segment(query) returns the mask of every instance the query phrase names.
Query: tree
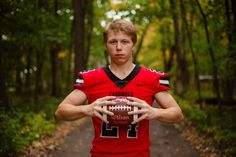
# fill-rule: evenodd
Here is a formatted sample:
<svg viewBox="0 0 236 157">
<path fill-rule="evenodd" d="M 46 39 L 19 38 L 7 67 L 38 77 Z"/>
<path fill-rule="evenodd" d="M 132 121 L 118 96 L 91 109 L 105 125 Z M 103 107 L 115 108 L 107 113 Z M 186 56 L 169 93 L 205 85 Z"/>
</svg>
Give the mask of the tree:
<svg viewBox="0 0 236 157">
<path fill-rule="evenodd" d="M 186 88 L 188 86 L 189 78 L 187 66 L 187 61 L 185 55 L 182 50 L 182 34 L 180 25 L 179 20 L 178 14 L 179 14 L 177 7 L 178 2 L 174 0 L 170 0 L 170 4 L 173 18 L 174 23 L 175 39 L 175 44 L 174 49 L 176 54 L 177 64 L 176 84 L 176 94 L 181 96 L 183 95 Z"/>
<path fill-rule="evenodd" d="M 94 26 L 93 21 L 94 21 L 93 17 L 94 19 L 94 9 L 93 0 L 89 0 L 87 3 L 85 10 L 86 11 L 85 14 L 86 21 L 85 22 L 86 27 L 85 32 L 85 38 L 86 40 L 84 41 L 87 41 L 85 47 L 85 66 L 86 68 L 89 60 L 89 58 L 91 45 L 92 39 L 93 30 Z"/>
<path fill-rule="evenodd" d="M 89 58 L 91 44 L 93 29 L 93 16 L 94 18 L 93 0 L 88 1 L 88 2 L 84 0 L 74 0 L 73 2 L 74 16 L 73 26 L 74 30 L 74 35 L 75 57 L 74 62 L 75 68 L 74 70 L 75 74 L 79 71 L 81 71 L 87 69 L 87 66 Z"/>
<path fill-rule="evenodd" d="M 184 25 L 183 23 L 184 30 L 186 30 L 188 42 L 189 44 L 190 50 L 192 57 L 194 69 L 194 74 L 195 82 L 198 94 L 198 99 L 201 100 L 202 98 L 201 93 L 201 89 L 200 85 L 199 76 L 198 65 L 196 55 L 193 48 L 192 39 L 192 33 L 189 27 L 188 20 L 187 22 L 186 16 L 187 12 L 186 14 L 186 8 L 185 8 L 183 0 L 180 0 L 181 14 L 183 21 Z"/>
<path fill-rule="evenodd" d="M 142 32 L 141 37 L 138 43 L 137 42 L 137 47 L 135 52 L 133 56 L 133 62 L 136 63 L 137 63 L 137 59 L 142 47 L 144 38 L 145 38 L 147 32 L 150 24 L 149 22 L 148 24 L 146 24 Z"/>
<path fill-rule="evenodd" d="M 226 18 L 226 23 L 228 43 L 227 63 L 226 68 L 227 66 L 227 76 L 225 80 L 224 78 L 224 90 L 223 95 L 224 93 L 224 99 L 225 99 L 232 102 L 234 93 L 235 77 L 236 71 L 235 73 L 236 59 L 236 49 L 235 45 L 236 41 L 236 12 L 235 1 L 231 0 L 225 0 Z"/>
<path fill-rule="evenodd" d="M 2 62 L 3 58 L 2 53 L 0 53 L 0 107 L 4 109 L 9 110 L 10 106 L 9 107 L 9 102 L 8 97 L 6 85 L 5 82 L 6 84 L 5 75 L 5 71 L 3 69 L 3 60 Z M 1 43 L 4 41 L 0 40 L 0 44 Z"/>
<path fill-rule="evenodd" d="M 195 0 L 196 2 L 202 17 L 204 26 L 206 39 L 208 46 L 209 54 L 211 58 L 212 63 L 212 67 L 213 83 L 213 90 L 216 94 L 217 100 L 220 101 L 220 89 L 218 77 L 218 70 L 216 61 L 215 56 L 215 55 L 211 46 L 210 36 L 209 34 L 208 25 L 207 16 L 204 12 L 202 8 L 200 2 L 199 4 L 199 0 Z"/>
<path fill-rule="evenodd" d="M 86 66 L 87 62 L 86 64 L 85 44 L 85 2 L 86 4 L 85 0 L 73 0 L 74 18 L 74 35 L 75 48 L 74 69 L 75 74 L 79 71 L 81 71 L 87 68 Z"/>
</svg>

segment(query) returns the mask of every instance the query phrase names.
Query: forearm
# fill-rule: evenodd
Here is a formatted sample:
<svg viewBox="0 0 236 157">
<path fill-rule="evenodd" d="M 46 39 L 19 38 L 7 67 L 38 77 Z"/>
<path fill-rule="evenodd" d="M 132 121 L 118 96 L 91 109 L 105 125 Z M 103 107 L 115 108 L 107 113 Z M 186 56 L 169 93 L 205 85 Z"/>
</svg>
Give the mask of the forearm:
<svg viewBox="0 0 236 157">
<path fill-rule="evenodd" d="M 155 95 L 155 98 L 157 102 L 161 107 L 162 108 L 153 108 L 155 109 L 154 116 L 156 118 L 153 118 L 163 122 L 174 123 L 181 121 L 183 118 L 184 117 L 180 107 L 179 106 L 175 100 L 169 93 L 164 91 L 165 92 L 160 92 Z"/>
<path fill-rule="evenodd" d="M 84 111 L 86 106 L 86 105 L 75 106 L 70 104 L 63 104 L 63 105 L 58 107 L 57 111 L 55 113 L 56 118 L 60 120 L 72 121 L 75 120 L 79 119 L 85 116 L 86 116 Z"/>
<path fill-rule="evenodd" d="M 155 116 L 154 116 L 155 118 L 153 119 L 155 119 L 162 122 L 173 123 L 179 122 L 183 119 L 183 115 L 181 109 L 180 109 L 177 107 L 171 107 L 166 109 L 158 108 L 154 108 L 155 112 Z"/>
</svg>

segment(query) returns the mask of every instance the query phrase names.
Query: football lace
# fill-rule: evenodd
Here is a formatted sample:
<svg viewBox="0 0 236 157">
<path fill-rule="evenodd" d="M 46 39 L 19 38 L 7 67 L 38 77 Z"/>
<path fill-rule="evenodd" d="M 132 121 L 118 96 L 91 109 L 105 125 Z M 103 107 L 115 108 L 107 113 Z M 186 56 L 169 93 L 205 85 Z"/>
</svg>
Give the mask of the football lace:
<svg viewBox="0 0 236 157">
<path fill-rule="evenodd" d="M 130 111 L 132 109 L 131 106 L 123 105 L 119 105 L 115 106 L 111 106 L 107 107 L 110 109 L 108 110 L 114 111 L 118 110 L 119 112 L 121 110 L 126 111 Z"/>
</svg>

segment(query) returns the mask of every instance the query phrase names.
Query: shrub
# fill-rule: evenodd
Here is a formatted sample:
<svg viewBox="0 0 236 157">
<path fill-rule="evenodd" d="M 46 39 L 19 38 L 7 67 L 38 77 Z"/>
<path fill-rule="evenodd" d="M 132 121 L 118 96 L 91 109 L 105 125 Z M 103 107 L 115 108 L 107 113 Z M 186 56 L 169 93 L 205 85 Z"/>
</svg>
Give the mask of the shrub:
<svg viewBox="0 0 236 157">
<path fill-rule="evenodd" d="M 45 118 L 46 114 L 42 112 L 36 114 L 32 112 L 28 112 L 30 113 L 18 113 L 14 115 L 11 117 L 8 115 L 4 114 L 0 114 L 0 119 L 1 123 L 0 128 L 0 137 L 1 141 L 0 146 L 0 156 L 13 156 L 24 151 L 25 150 L 25 146 L 31 141 L 35 140 L 39 138 L 41 134 L 49 134 L 55 128 L 55 124 L 53 120 L 46 120 Z"/>
<path fill-rule="evenodd" d="M 236 154 L 236 125 L 235 121 L 236 119 L 235 110 L 229 107 L 230 108 L 224 107 L 219 113 L 219 109 L 217 106 L 205 105 L 204 110 L 199 108 L 197 104 L 191 104 L 190 106 L 190 103 L 180 98 L 176 97 L 176 99 L 186 117 L 191 121 L 195 128 L 196 128 L 201 132 L 205 134 L 211 135 L 211 137 L 215 140 L 216 144 L 216 145 L 220 146 L 220 148 L 224 149 L 226 153 L 232 154 Z"/>
<path fill-rule="evenodd" d="M 0 112 L 0 156 L 8 157 L 12 156 L 16 156 L 20 153 L 24 151 L 27 144 L 32 141 L 37 140 L 41 135 L 50 134 L 54 130 L 56 125 L 54 117 L 54 112 L 59 100 L 50 98 L 45 98 L 39 103 L 34 105 L 30 104 L 28 106 L 32 105 L 31 111 L 22 110 L 18 108 L 13 111 L 15 112 L 7 113 Z"/>
</svg>

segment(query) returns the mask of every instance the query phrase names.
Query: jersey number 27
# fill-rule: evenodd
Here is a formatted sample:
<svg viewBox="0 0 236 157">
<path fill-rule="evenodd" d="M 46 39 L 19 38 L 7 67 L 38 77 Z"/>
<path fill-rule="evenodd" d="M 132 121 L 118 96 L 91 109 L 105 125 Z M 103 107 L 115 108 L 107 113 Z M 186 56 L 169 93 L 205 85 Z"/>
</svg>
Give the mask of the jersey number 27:
<svg viewBox="0 0 236 157">
<path fill-rule="evenodd" d="M 102 129 L 101 132 L 101 137 L 114 138 L 118 138 L 119 136 L 119 126 L 112 126 L 109 128 L 108 129 L 108 124 L 107 124 L 104 122 L 103 121 L 101 128 Z M 132 124 L 134 125 L 128 125 L 127 128 L 127 138 L 137 138 L 137 129 L 138 125 L 136 124 Z"/>
</svg>

